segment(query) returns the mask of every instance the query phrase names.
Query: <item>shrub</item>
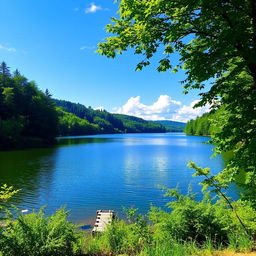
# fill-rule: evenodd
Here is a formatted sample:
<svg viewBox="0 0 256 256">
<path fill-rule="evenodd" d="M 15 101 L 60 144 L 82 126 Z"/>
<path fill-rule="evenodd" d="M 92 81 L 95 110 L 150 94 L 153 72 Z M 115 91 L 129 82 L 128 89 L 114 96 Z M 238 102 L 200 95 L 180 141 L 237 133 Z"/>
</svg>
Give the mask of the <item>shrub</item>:
<svg viewBox="0 0 256 256">
<path fill-rule="evenodd" d="M 141 251 L 145 246 L 149 245 L 152 239 L 151 232 L 151 228 L 148 224 L 144 216 L 137 214 L 136 208 L 127 210 L 128 223 L 123 220 L 115 220 L 107 229 L 103 234 L 100 234 L 95 238 L 89 241 L 88 250 L 89 255 L 98 255 L 115 254 L 113 255 L 124 254 L 133 255 Z"/>
<path fill-rule="evenodd" d="M 67 212 L 63 209 L 57 210 L 55 214 L 50 216 L 46 216 L 42 208 L 38 213 L 34 213 L 26 215 L 19 215 L 15 221 L 10 221 L 6 227 L 2 231 L 0 235 L 0 249 L 4 256 L 49 256 L 54 255 L 58 256 L 65 255 L 74 255 L 80 252 L 81 244 L 81 234 L 76 231 L 75 225 L 67 221 Z"/>
<path fill-rule="evenodd" d="M 209 239 L 217 246 L 222 243 L 228 245 L 230 234 L 239 234 L 244 233 L 244 229 L 239 222 L 233 210 L 229 208 L 223 200 L 215 200 L 210 197 L 209 193 L 205 193 L 203 201 L 198 201 L 194 200 L 194 196 L 191 192 L 187 195 L 180 195 L 176 189 L 167 189 L 166 196 L 174 197 L 175 200 L 167 204 L 171 211 L 169 212 L 164 211 L 152 206 L 149 216 L 154 225 L 154 235 L 155 239 L 162 240 L 168 238 L 176 239 L 184 241 L 196 241 L 199 245 L 204 243 Z M 239 213 L 251 234 L 254 234 L 256 229 L 255 223 L 256 213 L 251 207 L 244 202 L 237 201 L 232 204 L 235 209 Z"/>
</svg>

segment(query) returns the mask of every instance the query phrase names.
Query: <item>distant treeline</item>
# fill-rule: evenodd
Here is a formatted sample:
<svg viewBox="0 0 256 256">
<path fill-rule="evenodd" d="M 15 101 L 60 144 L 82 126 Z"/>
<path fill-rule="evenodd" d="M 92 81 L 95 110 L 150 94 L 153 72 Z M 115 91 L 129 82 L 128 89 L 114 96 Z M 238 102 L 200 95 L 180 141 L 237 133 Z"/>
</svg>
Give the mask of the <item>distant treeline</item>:
<svg viewBox="0 0 256 256">
<path fill-rule="evenodd" d="M 203 114 L 201 117 L 198 117 L 194 120 L 190 120 L 186 125 L 184 130 L 187 135 L 193 135 L 208 136 L 213 135 L 219 131 L 220 129 L 221 119 L 226 117 L 224 111 L 223 107 L 222 109 L 218 109 L 218 110 Z"/>
<path fill-rule="evenodd" d="M 167 132 L 183 132 L 186 125 L 186 123 L 173 121 L 167 120 L 159 120 L 157 121 L 153 121 L 160 124 L 164 126 L 165 127 Z"/>
<path fill-rule="evenodd" d="M 73 103 L 68 101 L 54 99 L 55 103 L 58 108 L 60 122 L 59 131 L 60 135 L 64 136 L 69 135 L 94 134 L 100 133 L 104 134 L 121 133 L 152 133 L 165 132 L 166 130 L 162 125 L 152 122 L 143 120 L 143 119 L 131 116 L 118 114 L 112 114 L 104 110 L 95 110 L 88 106 L 88 108 L 81 104 L 77 103 Z"/>
<path fill-rule="evenodd" d="M 20 148 L 34 146 L 40 146 L 54 142 L 56 136 L 81 135 L 123 133 L 149 133 L 164 132 L 167 130 L 160 124 L 146 121 L 140 118 L 130 116 L 108 113 L 107 111 L 93 110 L 90 106 L 88 108 L 81 104 L 72 103 L 68 101 L 52 99 L 48 89 L 44 92 L 38 89 L 36 83 L 25 78 L 17 69 L 12 73 L 6 63 L 2 62 L 0 65 L 0 148 Z"/>
</svg>

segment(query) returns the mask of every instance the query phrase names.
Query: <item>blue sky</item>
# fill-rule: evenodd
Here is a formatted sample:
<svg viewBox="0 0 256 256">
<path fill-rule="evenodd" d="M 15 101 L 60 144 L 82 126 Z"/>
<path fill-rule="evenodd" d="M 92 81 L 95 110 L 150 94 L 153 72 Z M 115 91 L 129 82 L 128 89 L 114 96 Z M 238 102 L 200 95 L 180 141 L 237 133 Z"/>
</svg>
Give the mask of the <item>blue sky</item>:
<svg viewBox="0 0 256 256">
<path fill-rule="evenodd" d="M 55 98 L 68 100 L 81 103 L 94 108 L 103 107 L 109 111 L 135 115 L 149 119 L 171 119 L 185 121 L 205 112 L 207 108 L 196 110 L 192 110 L 192 102 L 198 99 L 198 91 L 193 91 L 188 95 L 184 95 L 180 81 L 185 78 L 183 72 L 176 74 L 168 73 L 160 73 L 156 71 L 157 58 L 152 66 L 148 67 L 142 71 L 135 72 L 136 63 L 141 59 L 130 51 L 112 60 L 94 53 L 97 47 L 97 43 L 102 42 L 107 35 L 104 28 L 112 16 L 116 16 L 118 5 L 111 0 L 97 0 L 93 1 L 82 0 L 0 0 L 0 16 L 2 23 L 0 41 L 0 60 L 5 61 L 13 69 L 17 68 L 27 77 L 31 80 L 35 80 L 42 90 L 48 88 Z M 174 61 L 179 57 L 175 54 Z"/>
</svg>

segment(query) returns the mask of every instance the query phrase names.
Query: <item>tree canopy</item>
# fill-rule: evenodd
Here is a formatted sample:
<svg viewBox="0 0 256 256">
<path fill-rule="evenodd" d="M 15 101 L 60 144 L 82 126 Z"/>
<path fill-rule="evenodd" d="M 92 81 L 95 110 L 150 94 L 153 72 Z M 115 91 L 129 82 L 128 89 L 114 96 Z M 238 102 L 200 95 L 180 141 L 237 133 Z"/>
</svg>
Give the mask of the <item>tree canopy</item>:
<svg viewBox="0 0 256 256">
<path fill-rule="evenodd" d="M 28 81 L 26 77 L 22 76 L 17 69 L 12 76 L 10 70 L 5 62 L 0 63 L 0 148 L 7 148 L 22 147 L 47 143 L 52 142 L 57 134 L 58 118 L 54 103 L 50 97 L 38 89 L 36 85 L 33 81 Z"/>
<path fill-rule="evenodd" d="M 256 152 L 255 148 L 256 138 L 256 27 L 256 0 L 236 0 L 178 0 L 119 0 L 119 18 L 112 18 L 112 23 L 107 26 L 107 31 L 114 35 L 107 38 L 105 42 L 99 44 L 99 53 L 114 58 L 117 54 L 121 54 L 129 48 L 133 48 L 135 53 L 142 55 L 143 59 L 137 66 L 137 71 L 150 64 L 151 59 L 154 55 L 159 58 L 158 71 L 163 72 L 169 70 L 176 72 L 180 69 L 184 69 L 187 77 L 182 81 L 186 94 L 191 88 L 204 89 L 207 83 L 211 83 L 210 90 L 200 94 L 201 100 L 196 106 L 210 104 L 213 110 L 225 105 L 225 117 L 220 125 L 220 132 L 216 133 L 213 139 L 217 146 L 216 152 L 233 150 L 234 154 L 233 158 L 220 175 L 228 182 L 236 180 L 245 187 L 250 199 L 256 203 Z M 172 58 L 172 54 L 178 51 L 180 58 L 176 64 Z M 237 177 L 241 175 L 242 171 L 244 178 L 238 181 Z"/>
</svg>

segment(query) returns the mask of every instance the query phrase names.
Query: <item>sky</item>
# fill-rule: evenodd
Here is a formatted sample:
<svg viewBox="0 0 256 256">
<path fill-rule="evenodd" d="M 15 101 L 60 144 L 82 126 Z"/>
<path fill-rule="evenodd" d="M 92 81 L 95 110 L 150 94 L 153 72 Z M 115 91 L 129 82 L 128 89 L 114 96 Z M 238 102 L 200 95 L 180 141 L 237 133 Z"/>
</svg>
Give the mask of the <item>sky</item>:
<svg viewBox="0 0 256 256">
<path fill-rule="evenodd" d="M 30 80 L 36 81 L 39 88 L 43 91 L 47 88 L 55 98 L 62 99 L 90 106 L 96 109 L 105 109 L 110 112 L 120 113 L 138 116 L 150 120 L 166 120 L 187 121 L 208 111 L 208 106 L 198 109 L 193 109 L 193 105 L 199 100 L 198 91 L 194 90 L 187 95 L 183 94 L 183 89 L 180 82 L 185 79 L 185 75 L 182 71 L 175 74 L 170 72 L 160 73 L 156 71 L 158 57 L 153 58 L 152 65 L 140 71 L 135 71 L 136 65 L 143 57 L 136 55 L 130 50 L 114 59 L 109 59 L 95 52 L 98 43 L 103 42 L 105 37 L 110 36 L 106 32 L 105 27 L 110 21 L 110 17 L 117 17 L 118 4 L 114 4 L 113 0 L 12 0 L 0 0 L 0 19 L 2 23 L 0 39 L 0 61 L 5 61 L 12 70 L 18 68 L 22 74 Z M 173 62 L 178 60 L 177 54 L 172 57 Z"/>
</svg>

